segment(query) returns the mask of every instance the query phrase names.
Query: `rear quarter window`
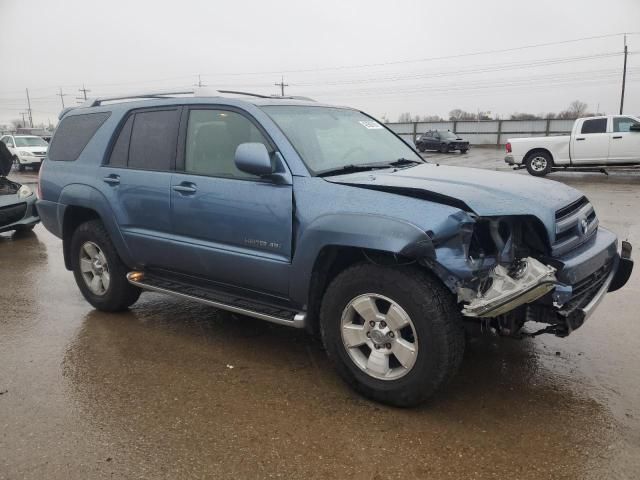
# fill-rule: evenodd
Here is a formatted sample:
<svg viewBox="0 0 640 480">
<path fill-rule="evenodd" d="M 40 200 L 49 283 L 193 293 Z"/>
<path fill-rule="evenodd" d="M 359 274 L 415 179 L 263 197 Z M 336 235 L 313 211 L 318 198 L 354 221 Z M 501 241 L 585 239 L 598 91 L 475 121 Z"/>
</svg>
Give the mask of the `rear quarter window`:
<svg viewBox="0 0 640 480">
<path fill-rule="evenodd" d="M 48 159 L 55 161 L 75 161 L 100 127 L 110 115 L 109 111 L 108 112 L 96 113 L 76 115 L 66 117 L 62 120 L 57 128 L 48 151 Z"/>
</svg>

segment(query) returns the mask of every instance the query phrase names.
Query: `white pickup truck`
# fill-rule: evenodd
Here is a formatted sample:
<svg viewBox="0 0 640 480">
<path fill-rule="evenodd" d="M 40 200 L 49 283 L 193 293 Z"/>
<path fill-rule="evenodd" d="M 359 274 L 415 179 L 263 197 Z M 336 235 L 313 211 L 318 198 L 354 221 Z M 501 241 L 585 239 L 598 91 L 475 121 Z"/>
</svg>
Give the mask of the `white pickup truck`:
<svg viewBox="0 0 640 480">
<path fill-rule="evenodd" d="M 506 146 L 507 153 L 505 162 L 518 168 L 526 168 L 531 175 L 543 176 L 554 170 L 581 170 L 614 166 L 620 167 L 640 165 L 640 118 L 627 115 L 610 115 L 576 119 L 570 135 L 508 139 Z"/>
</svg>

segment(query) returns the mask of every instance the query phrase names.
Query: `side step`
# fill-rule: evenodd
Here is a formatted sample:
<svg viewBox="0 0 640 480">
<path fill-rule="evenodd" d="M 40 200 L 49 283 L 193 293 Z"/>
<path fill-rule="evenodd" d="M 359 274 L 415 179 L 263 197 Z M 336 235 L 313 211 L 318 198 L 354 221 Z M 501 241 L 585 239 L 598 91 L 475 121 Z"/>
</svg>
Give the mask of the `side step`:
<svg viewBox="0 0 640 480">
<path fill-rule="evenodd" d="M 127 279 L 130 283 L 143 289 L 171 295 L 187 299 L 235 313 L 271 322 L 296 328 L 305 328 L 306 313 L 275 307 L 261 303 L 252 302 L 240 297 L 208 289 L 182 282 L 163 278 L 138 271 L 132 271 L 127 274 Z"/>
</svg>

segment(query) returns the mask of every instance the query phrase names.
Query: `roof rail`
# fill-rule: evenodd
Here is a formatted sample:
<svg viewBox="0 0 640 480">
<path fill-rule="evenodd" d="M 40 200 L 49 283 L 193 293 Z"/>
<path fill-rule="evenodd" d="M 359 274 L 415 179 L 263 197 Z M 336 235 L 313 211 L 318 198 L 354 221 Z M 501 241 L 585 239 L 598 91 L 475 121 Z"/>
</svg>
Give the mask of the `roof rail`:
<svg viewBox="0 0 640 480">
<path fill-rule="evenodd" d="M 77 108 L 87 108 L 99 106 L 106 102 L 125 100 L 148 99 L 173 98 L 182 95 L 193 95 L 197 97 L 213 97 L 218 96 L 217 93 L 226 94 L 234 94 L 269 99 L 290 99 L 312 101 L 316 101 L 308 97 L 293 96 L 266 95 L 242 91 L 226 90 L 216 90 L 209 88 L 197 88 L 197 89 L 158 91 L 143 92 L 90 99 L 77 107 L 68 107 L 61 111 L 58 117 L 60 121 L 70 110 Z"/>
<path fill-rule="evenodd" d="M 101 97 L 88 100 L 80 106 L 83 107 L 93 107 L 102 105 L 105 102 L 121 100 L 147 99 L 160 98 L 169 98 L 181 95 L 194 94 L 195 90 L 183 90 L 181 91 L 156 91 L 121 95 L 108 97 Z"/>
</svg>

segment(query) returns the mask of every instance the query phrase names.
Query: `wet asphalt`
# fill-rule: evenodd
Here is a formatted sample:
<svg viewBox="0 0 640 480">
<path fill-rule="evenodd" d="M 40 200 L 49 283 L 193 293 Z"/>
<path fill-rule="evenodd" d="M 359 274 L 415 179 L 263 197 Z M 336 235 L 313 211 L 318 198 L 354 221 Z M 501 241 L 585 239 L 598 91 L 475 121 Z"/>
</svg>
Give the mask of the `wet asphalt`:
<svg viewBox="0 0 640 480">
<path fill-rule="evenodd" d="M 461 370 L 448 388 L 427 404 L 415 409 L 394 409 L 367 401 L 347 388 L 331 370 L 319 342 L 305 333 L 148 292 L 125 314 L 106 314 L 95 311 L 82 299 L 71 274 L 64 269 L 60 242 L 40 225 L 31 234 L 0 234 L 0 479 L 175 478 L 385 478 L 640 479 L 640 268 L 622 291 L 608 295 L 592 318 L 565 340 L 546 335 L 522 341 L 486 337 L 469 343 Z M 594 204 L 601 223 L 640 248 L 640 173 L 553 173 L 550 178 L 582 189 Z M 435 162 L 508 171 L 500 150 L 476 148 L 466 155 L 427 154 Z M 36 181 L 33 173 L 12 176 L 23 184 Z"/>
</svg>

